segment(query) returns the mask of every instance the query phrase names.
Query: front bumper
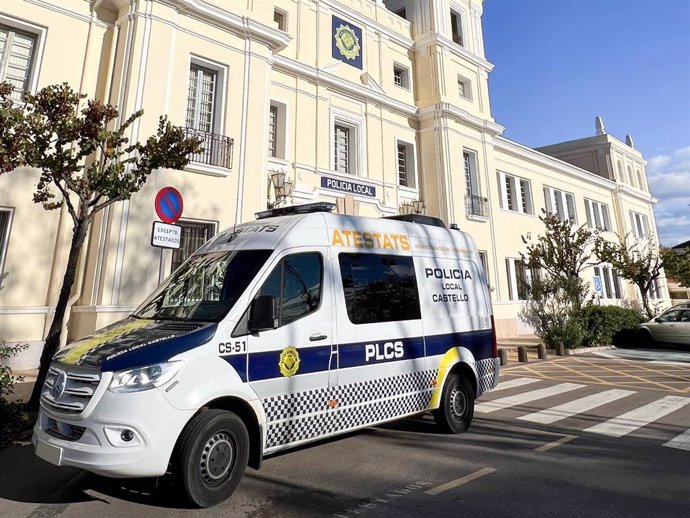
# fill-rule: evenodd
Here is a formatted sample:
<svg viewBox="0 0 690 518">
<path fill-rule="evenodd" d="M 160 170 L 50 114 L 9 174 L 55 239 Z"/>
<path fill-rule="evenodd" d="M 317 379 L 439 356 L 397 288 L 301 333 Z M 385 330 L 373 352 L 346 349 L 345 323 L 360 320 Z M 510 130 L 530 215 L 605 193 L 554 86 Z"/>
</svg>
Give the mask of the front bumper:
<svg viewBox="0 0 690 518">
<path fill-rule="evenodd" d="M 102 475 L 112 477 L 153 477 L 163 475 L 167 470 L 171 455 L 178 437 L 185 425 L 194 414 L 194 410 L 178 410 L 170 404 L 160 389 L 153 389 L 142 392 L 116 393 L 104 391 L 97 402 L 85 416 L 57 412 L 42 405 L 32 438 L 36 455 L 56 465 L 77 467 Z"/>
</svg>

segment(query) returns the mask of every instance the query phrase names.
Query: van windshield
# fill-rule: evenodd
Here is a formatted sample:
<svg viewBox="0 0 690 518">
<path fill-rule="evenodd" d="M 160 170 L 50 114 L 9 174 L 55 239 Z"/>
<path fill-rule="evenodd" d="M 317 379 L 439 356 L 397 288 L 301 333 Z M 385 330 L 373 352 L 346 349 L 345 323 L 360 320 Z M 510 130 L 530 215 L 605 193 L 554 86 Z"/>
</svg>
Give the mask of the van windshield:
<svg viewBox="0 0 690 518">
<path fill-rule="evenodd" d="M 236 250 L 234 251 L 212 252 L 193 256 L 169 277 L 135 312 L 134 316 L 138 318 L 169 320 L 189 320 L 218 322 L 228 313 L 271 254 L 273 250 Z"/>
</svg>

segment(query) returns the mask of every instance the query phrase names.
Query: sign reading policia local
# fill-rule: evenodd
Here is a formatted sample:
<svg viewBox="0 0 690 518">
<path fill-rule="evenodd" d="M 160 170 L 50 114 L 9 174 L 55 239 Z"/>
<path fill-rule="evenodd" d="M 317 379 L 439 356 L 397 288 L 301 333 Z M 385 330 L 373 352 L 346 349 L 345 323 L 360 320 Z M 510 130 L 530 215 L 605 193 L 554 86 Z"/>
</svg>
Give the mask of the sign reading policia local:
<svg viewBox="0 0 690 518">
<path fill-rule="evenodd" d="M 362 69 L 363 46 L 362 29 L 335 16 L 332 16 L 332 32 L 333 36 L 332 43 L 332 56 L 336 59 L 340 60 L 352 66 Z"/>
</svg>

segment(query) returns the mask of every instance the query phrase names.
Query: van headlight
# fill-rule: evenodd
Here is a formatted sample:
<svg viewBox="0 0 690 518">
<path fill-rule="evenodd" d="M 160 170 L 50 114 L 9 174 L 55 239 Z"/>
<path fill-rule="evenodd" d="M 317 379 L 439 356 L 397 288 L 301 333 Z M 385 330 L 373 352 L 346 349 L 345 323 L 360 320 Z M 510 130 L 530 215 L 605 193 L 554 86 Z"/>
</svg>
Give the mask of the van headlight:
<svg viewBox="0 0 690 518">
<path fill-rule="evenodd" d="M 109 387 L 112 392 L 130 392 L 143 391 L 164 385 L 174 377 L 181 369 L 183 362 L 166 362 L 124 371 L 116 372 Z"/>
</svg>

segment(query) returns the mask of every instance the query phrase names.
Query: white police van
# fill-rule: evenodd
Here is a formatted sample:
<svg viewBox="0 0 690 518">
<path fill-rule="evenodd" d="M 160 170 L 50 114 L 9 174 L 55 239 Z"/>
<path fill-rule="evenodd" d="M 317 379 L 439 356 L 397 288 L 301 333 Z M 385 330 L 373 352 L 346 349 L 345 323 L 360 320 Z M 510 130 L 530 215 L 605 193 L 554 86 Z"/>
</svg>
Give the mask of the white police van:
<svg viewBox="0 0 690 518">
<path fill-rule="evenodd" d="M 465 232 L 446 228 L 440 220 L 420 215 L 377 219 L 332 214 L 333 204 L 319 203 L 262 212 L 257 221 L 224 231 L 202 246 L 129 317 L 72 344 L 56 355 L 42 393 L 41 408 L 32 439 L 38 456 L 57 465 L 73 466 L 111 477 L 158 477 L 170 472 L 177 477 L 193 504 L 209 507 L 231 496 L 248 465 L 258 469 L 264 456 L 290 447 L 430 410 L 443 431 L 464 432 L 472 421 L 475 398 L 497 385 L 499 373 L 494 324 L 486 280 L 474 242 Z"/>
</svg>

